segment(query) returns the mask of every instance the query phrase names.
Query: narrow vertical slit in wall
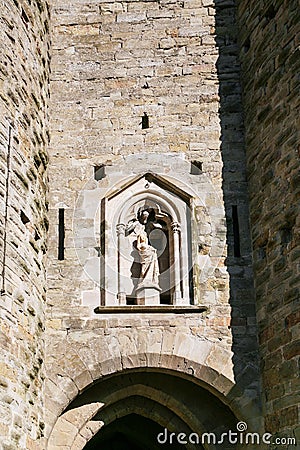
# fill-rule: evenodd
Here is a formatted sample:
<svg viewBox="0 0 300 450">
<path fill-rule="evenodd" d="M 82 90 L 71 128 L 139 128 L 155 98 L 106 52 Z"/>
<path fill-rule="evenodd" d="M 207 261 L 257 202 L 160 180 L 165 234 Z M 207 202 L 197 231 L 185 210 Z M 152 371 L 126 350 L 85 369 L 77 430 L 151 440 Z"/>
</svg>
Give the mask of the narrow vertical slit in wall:
<svg viewBox="0 0 300 450">
<path fill-rule="evenodd" d="M 64 210 L 65 209 L 61 208 L 59 210 L 59 214 L 58 233 L 58 260 L 64 260 L 64 240 L 65 236 L 64 219 Z"/>
<path fill-rule="evenodd" d="M 146 112 L 144 112 L 144 114 L 142 118 L 142 129 L 146 129 L 149 128 L 149 118 Z"/>
<path fill-rule="evenodd" d="M 249 51 L 250 47 L 251 44 L 250 39 L 251 38 L 247 37 L 242 46 L 242 48 L 245 54 L 246 53 Z"/>
<path fill-rule="evenodd" d="M 9 194 L 10 172 L 11 149 L 12 130 L 12 126 L 9 124 L 8 133 L 7 159 L 6 162 L 7 172 L 5 190 L 5 203 L 4 226 L 3 247 L 2 270 L 2 278 L 1 295 L 5 295 L 5 280 L 6 272 L 5 274 L 6 266 L 6 259 L 7 237 L 7 232 L 8 214 Z"/>
<path fill-rule="evenodd" d="M 239 227 L 238 214 L 237 205 L 232 205 L 232 216 L 233 228 L 234 248 L 234 255 L 235 257 L 239 257 L 241 256 L 240 245 L 240 236 Z"/>
<path fill-rule="evenodd" d="M 106 202 L 104 197 L 101 201 L 101 213 L 100 234 L 100 242 L 101 254 L 104 259 L 105 257 L 106 250 L 105 243 L 105 228 L 106 206 Z M 100 292 L 100 298 L 101 306 L 105 306 L 105 279 L 106 275 L 105 270 L 105 266 L 102 262 L 100 265 L 100 281 L 101 285 Z"/>
</svg>

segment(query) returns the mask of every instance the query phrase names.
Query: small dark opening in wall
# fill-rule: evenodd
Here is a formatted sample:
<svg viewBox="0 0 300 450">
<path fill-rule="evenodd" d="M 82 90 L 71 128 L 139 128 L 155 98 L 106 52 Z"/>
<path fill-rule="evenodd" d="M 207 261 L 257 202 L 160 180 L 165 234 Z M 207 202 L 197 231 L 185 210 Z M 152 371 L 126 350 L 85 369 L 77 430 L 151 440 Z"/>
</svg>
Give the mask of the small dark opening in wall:
<svg viewBox="0 0 300 450">
<path fill-rule="evenodd" d="M 276 15 L 276 11 L 273 5 L 270 5 L 270 6 L 267 10 L 265 14 L 265 18 L 268 20 L 269 20 L 273 19 Z"/>
<path fill-rule="evenodd" d="M 23 8 L 22 7 L 21 17 L 24 23 L 27 25 L 29 21 L 29 19 Z"/>
<path fill-rule="evenodd" d="M 202 162 L 194 160 L 194 161 L 191 162 L 191 165 L 190 174 L 194 175 L 198 175 L 202 173 Z"/>
<path fill-rule="evenodd" d="M 94 166 L 94 178 L 96 181 L 100 181 L 102 179 L 106 176 L 105 171 L 105 165 L 96 165 L 98 166 Z"/>
<path fill-rule="evenodd" d="M 31 221 L 29 219 L 23 211 L 21 211 L 20 215 L 22 223 L 25 224 L 26 224 Z"/>
<path fill-rule="evenodd" d="M 61 208 L 59 210 L 59 214 L 58 233 L 58 260 L 64 260 L 64 240 L 65 236 L 64 219 L 64 210 L 65 209 Z"/>
<path fill-rule="evenodd" d="M 250 38 L 248 37 L 244 42 L 242 46 L 244 53 L 247 53 L 249 51 L 250 47 Z"/>
<path fill-rule="evenodd" d="M 239 225 L 238 214 L 237 205 L 232 205 L 232 216 L 233 228 L 234 248 L 234 255 L 235 257 L 239 257 L 241 256 L 240 245 L 240 238 Z"/>
<path fill-rule="evenodd" d="M 280 230 L 281 242 L 282 244 L 286 245 L 290 243 L 292 239 L 292 229 L 290 228 L 284 228 Z"/>
<path fill-rule="evenodd" d="M 148 129 L 149 127 L 149 118 L 146 112 L 144 112 L 144 114 L 142 118 L 142 129 Z"/>
</svg>

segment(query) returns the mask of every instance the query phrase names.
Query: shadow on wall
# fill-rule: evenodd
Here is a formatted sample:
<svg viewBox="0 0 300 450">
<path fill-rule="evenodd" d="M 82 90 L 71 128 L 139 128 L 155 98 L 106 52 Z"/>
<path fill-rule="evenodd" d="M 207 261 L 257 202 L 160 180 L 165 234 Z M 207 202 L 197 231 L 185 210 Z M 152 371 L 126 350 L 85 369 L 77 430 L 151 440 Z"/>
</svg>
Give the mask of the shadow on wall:
<svg viewBox="0 0 300 450">
<path fill-rule="evenodd" d="M 245 151 L 242 99 L 238 53 L 236 10 L 234 0 L 214 0 L 216 15 L 216 41 L 219 52 L 217 64 L 217 70 L 219 82 L 221 138 L 221 152 L 223 164 L 223 192 L 225 205 L 227 237 L 227 257 L 226 262 L 230 278 L 231 327 L 233 339 L 232 350 L 234 354 L 233 359 L 235 378 L 237 385 L 247 389 L 250 403 L 246 406 L 249 408 L 252 399 L 253 404 L 260 405 L 261 399 L 258 345 L 256 319 L 255 296 L 252 268 L 252 254 L 248 204 L 248 194 Z M 260 430 L 262 425 L 258 417 L 256 431 Z"/>
</svg>

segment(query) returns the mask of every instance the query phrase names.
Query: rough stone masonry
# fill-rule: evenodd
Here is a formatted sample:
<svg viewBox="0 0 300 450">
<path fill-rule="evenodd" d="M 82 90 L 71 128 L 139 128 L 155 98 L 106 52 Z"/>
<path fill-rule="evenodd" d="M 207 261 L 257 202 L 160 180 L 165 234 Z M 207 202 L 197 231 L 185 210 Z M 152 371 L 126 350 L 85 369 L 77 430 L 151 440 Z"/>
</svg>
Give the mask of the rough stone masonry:
<svg viewBox="0 0 300 450">
<path fill-rule="evenodd" d="M 0 446 L 4 449 L 81 449 L 96 437 L 104 422 L 112 424 L 132 410 L 142 415 L 153 411 L 149 418 L 174 430 L 227 430 L 243 419 L 251 430 L 300 438 L 298 389 L 299 327 L 298 301 L 299 297 L 299 126 L 296 119 L 299 106 L 299 8 L 296 0 L 240 1 L 229 0 L 81 1 L 42 1 L 12 0 L 2 5 L 0 79 L 1 112 L 0 135 L 1 304 L 0 355 Z M 202 205 L 190 204 L 197 225 L 191 234 L 194 274 L 195 307 L 206 307 L 199 312 L 177 313 L 95 313 L 101 304 L 100 286 L 101 232 L 98 202 L 117 186 L 149 172 L 162 178 L 160 189 L 168 189 L 177 178 L 177 187 L 195 187 Z M 202 279 L 200 262 L 208 259 L 215 269 Z M 201 397 L 207 414 L 193 401 Z M 110 239 L 110 231 L 104 227 L 105 238 Z M 248 191 L 250 203 L 250 228 L 248 208 Z"/>
<path fill-rule="evenodd" d="M 46 241 L 48 228 L 47 205 L 47 181 L 46 170 L 48 159 L 46 148 L 49 138 L 48 130 L 47 109 L 49 97 L 50 48 L 49 29 L 49 10 L 45 2 L 7 1 L 1 4 L 0 94 L 1 98 L 0 119 L 0 222 L 1 226 L 0 241 L 1 290 L 0 337 L 1 354 L 0 359 L 0 445 L 2 449 L 40 448 L 38 443 L 45 430 L 43 397 L 44 363 L 44 341 L 46 293 L 45 270 Z"/>
<path fill-rule="evenodd" d="M 257 312 L 264 396 L 264 411 L 266 428 L 274 433 L 284 431 L 286 435 L 300 439 L 299 416 L 299 266 L 299 124 L 297 118 L 299 110 L 299 6 L 297 1 L 270 1 L 266 2 L 239 2 L 238 19 L 240 26 L 240 56 L 242 72 L 246 132 L 246 146 L 250 202 Z"/>
<path fill-rule="evenodd" d="M 254 411 L 259 402 L 255 309 L 251 265 L 251 248 L 249 235 L 243 125 L 236 28 L 233 3 L 226 4 L 226 8 L 216 9 L 213 2 L 191 1 L 180 2 L 168 1 L 138 2 L 123 2 L 73 3 L 57 2 L 52 4 L 53 43 L 51 86 L 51 135 L 49 175 L 50 181 L 50 218 L 47 332 L 49 370 L 46 394 L 50 432 L 57 416 L 75 395 L 99 377 L 99 363 L 104 374 L 135 366 L 137 353 L 143 362 L 153 353 L 157 365 L 165 353 L 195 359 L 232 379 L 238 378 L 241 392 L 248 388 L 248 397 L 240 394 L 252 417 L 252 427 L 260 429 L 259 416 Z M 83 258 L 94 260 L 97 268 L 97 257 L 94 224 L 101 194 L 119 178 L 149 171 L 185 179 L 198 177 L 190 174 L 191 162 L 197 163 L 213 187 L 214 194 L 203 184 L 204 207 L 210 211 L 221 245 L 219 266 L 199 289 L 204 293 L 198 301 L 209 306 L 210 314 L 173 317 L 167 314 L 153 317 L 150 312 L 145 315 L 96 316 L 94 310 L 100 303 L 99 286 L 87 273 L 74 248 L 74 238 Z M 58 223 L 59 209 L 64 209 L 65 225 L 65 260 L 57 261 Z M 234 254 L 232 207 L 239 211 L 241 257 Z M 98 180 L 94 177 L 95 167 L 105 167 L 105 177 Z M 197 251 L 204 254 L 208 251 L 204 241 Z M 147 129 L 142 126 L 145 114 L 149 121 Z M 54 432 L 51 443 L 61 440 Z M 84 359 L 79 364 L 74 351 Z M 107 370 L 105 361 L 111 361 L 112 367 Z M 222 391 L 227 388 L 218 384 L 214 387 Z M 204 217 L 198 214 L 199 228 Z M 216 198 L 222 200 L 219 212 Z M 100 332 L 100 348 L 96 343 Z M 208 376 L 209 383 L 213 383 L 213 377 Z M 78 231 L 74 233 L 74 220 Z"/>
</svg>

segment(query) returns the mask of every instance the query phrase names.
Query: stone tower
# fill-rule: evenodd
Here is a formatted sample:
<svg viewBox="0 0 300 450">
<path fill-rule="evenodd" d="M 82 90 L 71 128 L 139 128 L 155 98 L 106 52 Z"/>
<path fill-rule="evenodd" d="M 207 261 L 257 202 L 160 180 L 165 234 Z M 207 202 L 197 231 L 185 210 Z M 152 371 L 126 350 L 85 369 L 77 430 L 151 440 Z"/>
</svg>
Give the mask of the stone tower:
<svg viewBox="0 0 300 450">
<path fill-rule="evenodd" d="M 3 10 L 1 74 L 1 235 L 1 338 L 0 409 L 1 413 L 0 442 L 4 449 L 82 449 L 103 448 L 160 449 L 162 440 L 176 448 L 245 448 L 246 432 L 299 439 L 297 388 L 299 269 L 298 141 L 297 126 L 299 47 L 297 36 L 299 13 L 296 1 L 173 0 L 71 1 L 33 2 L 9 0 Z M 214 442 L 230 430 L 240 435 L 239 444 Z"/>
<path fill-rule="evenodd" d="M 0 159 L 1 163 L 0 182 L 0 244 L 1 272 L 0 387 L 0 410 L 1 418 L 0 445 L 2 449 L 34 448 L 34 442 L 38 442 L 46 429 L 43 416 L 44 345 L 46 293 L 45 270 L 46 241 L 48 226 L 47 203 L 47 179 L 45 171 L 48 163 L 46 147 L 48 143 L 48 128 L 47 109 L 49 97 L 49 62 L 50 58 L 49 21 L 49 10 L 45 2 L 7 1 L 2 4 L 0 37 L 1 41 L 0 73 L 1 85 Z"/>
<path fill-rule="evenodd" d="M 297 373 L 299 360 L 299 202 L 299 124 L 297 118 L 299 107 L 299 9 L 296 1 L 278 1 L 252 2 L 239 2 L 238 19 L 240 30 L 240 57 L 243 89 L 247 163 L 248 173 L 254 270 L 255 278 L 257 318 L 258 319 L 263 391 L 265 426 L 272 433 L 283 433 L 287 436 L 295 436 L 299 442 L 299 380 Z"/>
</svg>

